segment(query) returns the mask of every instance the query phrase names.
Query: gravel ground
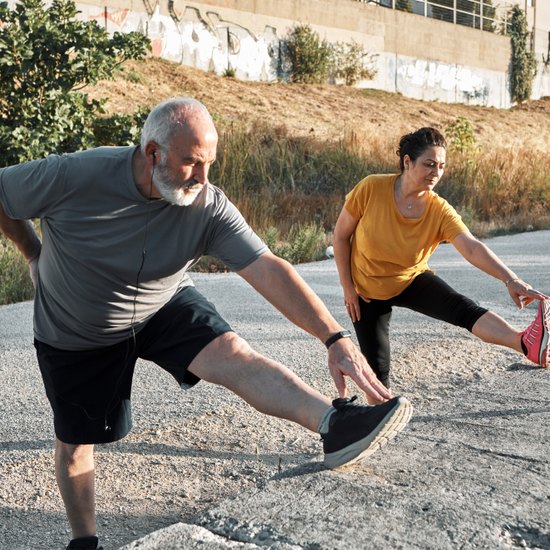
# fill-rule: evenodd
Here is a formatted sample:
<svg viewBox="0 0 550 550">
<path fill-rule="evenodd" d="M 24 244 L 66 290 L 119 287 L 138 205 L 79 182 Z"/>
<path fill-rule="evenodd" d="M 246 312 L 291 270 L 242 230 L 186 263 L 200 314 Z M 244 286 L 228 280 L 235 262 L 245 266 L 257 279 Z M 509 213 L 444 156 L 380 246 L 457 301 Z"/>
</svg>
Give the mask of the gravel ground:
<svg viewBox="0 0 550 550">
<path fill-rule="evenodd" d="M 98 528 L 105 550 L 117 548 L 158 529 L 177 522 L 194 523 L 208 511 L 226 499 L 251 490 L 261 490 L 271 479 L 292 468 L 315 468 L 321 460 L 319 437 L 290 423 L 260 415 L 224 389 L 203 383 L 189 391 L 180 391 L 170 377 L 148 362 L 138 364 L 134 388 L 134 429 L 127 438 L 115 444 L 99 447 L 96 453 Z M 63 548 L 70 536 L 53 473 L 53 434 L 50 415 L 31 344 L 31 303 L 0 307 L 0 411 L 3 417 L 0 427 L 0 547 L 13 550 Z M 499 371 L 533 370 L 517 353 L 481 343 L 462 331 L 403 310 L 395 310 L 392 328 L 394 363 L 394 393 L 408 396 L 420 416 L 439 402 L 451 399 L 473 381 L 488 379 Z M 292 368 L 309 383 L 330 396 L 335 393 L 325 365 L 326 355 L 322 346 L 287 322 L 233 274 L 202 275 L 194 276 L 198 288 L 211 298 L 237 331 L 247 338 L 255 347 Z M 531 321 L 533 311 L 517 312 L 499 283 L 477 274 L 458 257 L 450 246 L 442 246 L 431 263 L 445 279 L 521 327 Z M 550 291 L 549 254 L 550 231 L 494 239 L 488 243 L 522 276 L 544 291 Z M 298 268 L 343 324 L 350 325 L 345 319 L 334 264 L 329 260 Z M 533 235 L 540 248 L 528 256 L 527 243 L 533 243 Z M 400 443 L 398 438 L 383 451 L 388 453 Z M 414 469 L 403 468 L 404 482 Z"/>
</svg>

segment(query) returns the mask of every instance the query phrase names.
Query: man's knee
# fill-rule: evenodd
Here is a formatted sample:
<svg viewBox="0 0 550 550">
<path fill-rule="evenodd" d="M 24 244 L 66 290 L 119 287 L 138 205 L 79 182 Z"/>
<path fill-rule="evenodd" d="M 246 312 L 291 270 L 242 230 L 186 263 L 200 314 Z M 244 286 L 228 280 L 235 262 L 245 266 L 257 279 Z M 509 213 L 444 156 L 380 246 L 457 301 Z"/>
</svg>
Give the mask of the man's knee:
<svg viewBox="0 0 550 550">
<path fill-rule="evenodd" d="M 238 367 L 258 357 L 258 353 L 254 351 L 246 341 L 234 332 L 228 332 L 221 335 L 207 345 L 195 358 L 191 363 L 188 370 L 200 378 L 207 381 L 224 385 L 226 381 L 225 379 L 234 367 Z"/>
</svg>

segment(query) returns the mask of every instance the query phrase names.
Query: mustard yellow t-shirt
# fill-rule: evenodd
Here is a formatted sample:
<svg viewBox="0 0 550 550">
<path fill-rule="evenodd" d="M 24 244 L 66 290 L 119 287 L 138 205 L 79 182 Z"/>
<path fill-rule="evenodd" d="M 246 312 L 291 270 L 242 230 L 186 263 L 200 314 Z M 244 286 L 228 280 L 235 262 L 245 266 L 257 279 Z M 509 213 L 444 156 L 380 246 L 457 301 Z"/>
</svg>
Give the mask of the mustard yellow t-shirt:
<svg viewBox="0 0 550 550">
<path fill-rule="evenodd" d="M 358 293 L 369 298 L 380 299 L 389 299 L 401 293 L 417 275 L 429 269 L 427 261 L 441 241 L 451 241 L 467 228 L 456 211 L 449 203 L 434 192 L 429 192 L 428 200 L 423 214 L 420 218 L 405 218 L 398 209 L 394 197 L 394 185 L 398 175 L 371 175 L 361 180 L 346 197 L 345 208 L 355 218 L 360 219 L 353 235 L 351 254 L 351 267 L 353 280 Z"/>
</svg>

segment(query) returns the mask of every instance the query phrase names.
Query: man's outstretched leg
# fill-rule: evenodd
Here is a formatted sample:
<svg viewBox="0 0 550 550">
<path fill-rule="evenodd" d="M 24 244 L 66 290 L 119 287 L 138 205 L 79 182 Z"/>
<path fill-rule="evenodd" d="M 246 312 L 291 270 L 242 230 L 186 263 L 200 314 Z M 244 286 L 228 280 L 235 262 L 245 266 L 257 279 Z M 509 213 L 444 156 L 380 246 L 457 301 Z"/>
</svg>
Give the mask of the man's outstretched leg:
<svg viewBox="0 0 550 550">
<path fill-rule="evenodd" d="M 307 384 L 286 367 L 254 351 L 244 340 L 230 331 L 218 337 L 203 349 L 192 362 L 188 370 L 203 380 L 224 386 L 238 395 L 260 412 L 293 421 L 321 435 L 324 441 L 325 465 L 331 469 L 349 464 L 369 455 L 402 430 L 409 421 L 412 411 L 410 403 L 404 398 L 394 398 L 380 405 L 371 406 L 354 404 L 348 399 L 337 399 L 332 402 Z"/>
<path fill-rule="evenodd" d="M 93 550 L 97 548 L 98 540 L 96 536 L 95 503 L 95 470 L 93 453 L 94 445 L 75 445 L 63 443 L 56 438 L 55 462 L 56 478 L 65 507 L 67 516 L 71 527 L 73 539 L 67 548 L 72 549 Z"/>
</svg>

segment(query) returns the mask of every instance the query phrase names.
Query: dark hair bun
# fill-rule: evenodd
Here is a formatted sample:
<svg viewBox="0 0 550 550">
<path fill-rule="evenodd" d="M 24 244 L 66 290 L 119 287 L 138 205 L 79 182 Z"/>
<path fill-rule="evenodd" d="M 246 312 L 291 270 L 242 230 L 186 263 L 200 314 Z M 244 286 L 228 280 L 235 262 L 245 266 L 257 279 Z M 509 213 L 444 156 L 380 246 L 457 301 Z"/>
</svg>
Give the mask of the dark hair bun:
<svg viewBox="0 0 550 550">
<path fill-rule="evenodd" d="M 437 129 L 430 127 L 423 127 L 411 133 L 402 136 L 399 143 L 399 147 L 396 152 L 400 159 L 400 170 L 404 171 L 404 156 L 408 155 L 410 159 L 414 162 L 418 157 L 422 155 L 427 148 L 437 146 L 446 148 L 446 142 L 444 137 Z"/>
</svg>

